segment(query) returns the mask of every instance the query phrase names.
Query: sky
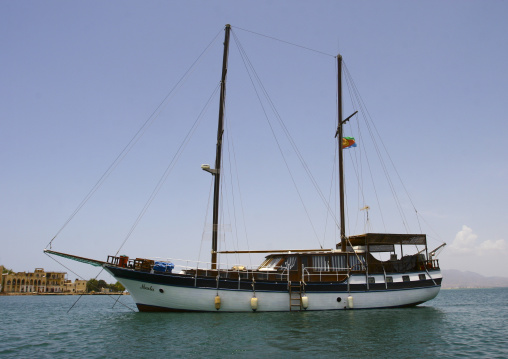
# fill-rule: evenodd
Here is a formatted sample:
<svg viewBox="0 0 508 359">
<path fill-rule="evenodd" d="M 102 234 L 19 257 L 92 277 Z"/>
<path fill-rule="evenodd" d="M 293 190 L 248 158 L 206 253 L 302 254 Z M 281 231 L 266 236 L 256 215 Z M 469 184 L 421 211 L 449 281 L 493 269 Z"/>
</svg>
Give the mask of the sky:
<svg viewBox="0 0 508 359">
<path fill-rule="evenodd" d="M 388 170 L 410 195 L 410 200 L 401 198 L 401 207 L 408 211 L 407 222 L 396 218 L 397 209 L 384 209 L 377 202 L 394 200 L 382 188 L 357 190 L 358 173 L 367 180 L 382 178 L 348 164 L 348 234 L 359 234 L 366 228 L 364 205 L 370 206 L 368 229 L 374 232 L 427 232 L 430 248 L 448 243 L 439 256 L 441 268 L 475 272 L 489 276 L 508 276 L 507 210 L 508 151 L 503 144 L 508 128 L 508 72 L 505 67 L 508 50 L 508 3 L 504 1 L 165 1 L 0 1 L 0 264 L 17 271 L 33 271 L 35 267 L 68 272 L 88 278 L 97 275 L 96 268 L 62 259 L 57 262 L 42 253 L 53 237 L 52 249 L 101 260 L 118 252 L 134 257 L 167 257 L 209 261 L 211 215 L 209 209 L 211 176 L 200 169 L 202 163 L 214 164 L 218 96 L 213 94 L 220 80 L 224 24 L 233 25 L 227 88 L 227 137 L 225 164 L 239 169 L 223 175 L 225 182 L 237 188 L 224 197 L 224 248 L 230 239 L 233 249 L 333 248 L 337 235 L 333 219 L 311 182 L 297 169 L 299 162 L 287 140 L 274 141 L 239 54 L 238 40 L 283 120 L 330 208 L 336 211 L 336 196 L 330 186 L 333 170 L 336 121 L 336 54 L 341 53 L 360 95 L 397 171 Z M 199 123 L 153 202 L 134 229 L 139 214 L 196 119 Z M 155 113 L 154 120 L 121 162 L 114 161 L 140 128 Z M 108 178 L 70 221 L 66 222 L 105 172 Z M 357 119 L 350 121 L 347 130 L 364 146 Z M 170 92 L 197 58 L 199 62 L 176 92 Z M 357 108 L 347 99 L 343 106 L 346 117 Z M 357 151 L 348 155 L 358 162 Z M 210 105 L 199 115 L 210 97 Z M 113 162 L 115 170 L 106 172 Z"/>
</svg>

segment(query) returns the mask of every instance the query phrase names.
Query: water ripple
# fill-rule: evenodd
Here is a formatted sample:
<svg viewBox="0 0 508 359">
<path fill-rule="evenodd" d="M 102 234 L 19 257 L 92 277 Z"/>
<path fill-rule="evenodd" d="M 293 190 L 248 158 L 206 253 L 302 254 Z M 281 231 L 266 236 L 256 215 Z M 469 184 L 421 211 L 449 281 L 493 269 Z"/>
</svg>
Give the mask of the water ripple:
<svg viewBox="0 0 508 359">
<path fill-rule="evenodd" d="M 405 309 L 288 313 L 247 313 L 241 314 L 219 313 L 138 313 L 121 306 L 113 308 L 111 299 L 103 296 L 84 296 L 68 314 L 67 312 L 77 298 L 70 296 L 0 296 L 1 337 L 0 358 L 67 358 L 71 357 L 92 358 L 157 357 L 186 358 L 190 357 L 211 358 L 256 357 L 268 355 L 284 357 L 306 358 L 310 357 L 379 358 L 436 357 L 445 358 L 473 357 L 486 358 L 508 358 L 508 309 L 508 288 L 472 290 L 445 290 L 434 300 L 423 306 Z M 122 297 L 124 302 L 133 307 L 130 297 Z"/>
</svg>

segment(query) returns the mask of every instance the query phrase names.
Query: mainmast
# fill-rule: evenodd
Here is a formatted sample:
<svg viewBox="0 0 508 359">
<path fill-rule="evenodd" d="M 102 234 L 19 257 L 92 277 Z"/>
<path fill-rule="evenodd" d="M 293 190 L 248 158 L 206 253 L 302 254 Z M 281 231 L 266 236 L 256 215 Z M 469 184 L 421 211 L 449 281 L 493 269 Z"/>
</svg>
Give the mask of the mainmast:
<svg viewBox="0 0 508 359">
<path fill-rule="evenodd" d="M 339 181 L 340 195 L 339 193 L 340 201 L 340 229 L 341 249 L 342 253 L 346 251 L 345 222 L 344 187 L 343 153 L 342 139 L 343 137 L 343 130 L 342 126 L 349 118 L 343 122 L 342 93 L 342 57 L 339 53 L 337 56 L 338 80 L 338 127 L 336 135 L 338 137 L 339 145 L 338 143 L 339 165 Z"/>
<path fill-rule="evenodd" d="M 339 167 L 340 207 L 340 229 L 341 249 L 342 253 L 346 251 L 347 239 L 345 233 L 345 206 L 344 202 L 345 198 L 344 193 L 344 180 L 343 157 L 343 125 L 351 119 L 358 111 L 356 111 L 350 116 L 343 120 L 342 91 L 342 57 L 339 53 L 337 56 L 338 80 L 338 126 L 336 136 L 339 142 L 338 147 Z"/>
<path fill-rule="evenodd" d="M 217 269 L 217 248 L 218 238 L 219 216 L 220 184 L 220 177 L 223 131 L 225 102 L 226 88 L 226 82 L 229 46 L 230 31 L 231 27 L 228 23 L 225 28 L 225 34 L 222 71 L 220 97 L 218 128 L 217 136 L 215 170 L 210 171 L 214 176 L 214 190 L 213 213 L 212 243 L 211 262 L 211 269 Z"/>
</svg>

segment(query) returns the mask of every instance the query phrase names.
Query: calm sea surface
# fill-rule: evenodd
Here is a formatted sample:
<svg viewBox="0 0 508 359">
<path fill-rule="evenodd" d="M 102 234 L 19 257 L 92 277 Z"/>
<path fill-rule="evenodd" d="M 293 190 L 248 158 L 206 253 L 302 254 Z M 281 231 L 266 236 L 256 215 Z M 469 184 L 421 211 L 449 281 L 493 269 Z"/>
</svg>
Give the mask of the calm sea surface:
<svg viewBox="0 0 508 359">
<path fill-rule="evenodd" d="M 293 357 L 396 358 L 431 357 L 450 358 L 469 357 L 508 358 L 508 288 L 493 289 L 442 290 L 436 299 L 416 308 L 327 312 L 218 314 L 170 313 L 142 313 L 134 312 L 107 296 L 83 296 L 71 311 L 67 312 L 78 296 L 0 296 L 0 358 L 191 358 L 258 357 L 268 355 L 281 358 Z M 121 301 L 131 308 L 135 307 L 130 296 L 122 296 Z"/>
</svg>

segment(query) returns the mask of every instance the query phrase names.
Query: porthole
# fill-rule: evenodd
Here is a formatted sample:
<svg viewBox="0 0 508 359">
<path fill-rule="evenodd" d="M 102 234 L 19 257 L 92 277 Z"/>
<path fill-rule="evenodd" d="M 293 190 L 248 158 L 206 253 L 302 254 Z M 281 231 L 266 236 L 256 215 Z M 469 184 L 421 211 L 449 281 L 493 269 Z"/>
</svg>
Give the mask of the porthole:
<svg viewBox="0 0 508 359">
<path fill-rule="evenodd" d="M 164 291 L 162 288 L 160 289 L 159 290 L 160 293 L 164 293 Z"/>
<path fill-rule="evenodd" d="M 341 303 L 339 302 L 341 302 L 341 297 L 337 297 L 337 302 Z"/>
</svg>

